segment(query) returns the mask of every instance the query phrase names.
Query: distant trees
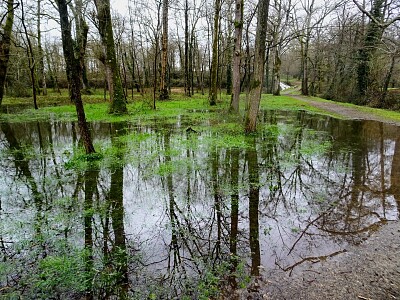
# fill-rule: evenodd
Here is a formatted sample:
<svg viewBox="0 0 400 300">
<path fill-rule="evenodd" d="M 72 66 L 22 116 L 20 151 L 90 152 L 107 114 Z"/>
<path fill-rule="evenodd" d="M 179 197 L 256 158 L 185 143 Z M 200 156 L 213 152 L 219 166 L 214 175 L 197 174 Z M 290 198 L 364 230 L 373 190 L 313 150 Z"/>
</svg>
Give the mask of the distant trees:
<svg viewBox="0 0 400 300">
<path fill-rule="evenodd" d="M 259 8 L 255 0 L 182 0 L 173 2 L 166 0 L 129 0 L 126 11 L 116 11 L 109 0 L 78 0 L 68 7 L 68 16 L 77 20 L 71 30 L 77 44 L 88 43 L 79 49 L 87 49 L 79 55 L 82 69 L 81 88 L 89 92 L 88 87 L 95 89 L 105 87 L 110 96 L 110 113 L 125 113 L 128 96 L 136 93 L 142 96 L 152 95 L 151 107 L 155 108 L 156 100 L 168 99 L 172 88 L 181 88 L 188 97 L 209 89 L 209 104 L 215 105 L 222 89 L 232 94 L 230 110 L 239 113 L 239 96 L 241 92 L 249 93 L 254 88 L 252 79 L 257 71 L 256 15 Z M 394 3 L 381 0 L 374 0 L 369 4 L 361 4 L 356 0 L 340 0 L 320 2 L 313 0 L 270 0 L 268 5 L 269 15 L 265 26 L 266 32 L 264 42 L 266 48 L 263 61 L 263 87 L 260 91 L 279 95 L 281 78 L 299 85 L 303 95 L 319 95 L 327 98 L 384 107 L 397 105 L 391 87 L 398 87 L 400 82 L 400 69 L 398 65 L 400 43 L 399 24 L 400 8 Z M 6 85 L 8 94 L 15 96 L 26 96 L 35 92 L 44 95 L 47 88 L 59 89 L 68 87 L 68 80 L 64 73 L 65 63 L 61 58 L 61 44 L 55 31 L 47 32 L 48 9 L 53 9 L 49 0 L 24 1 L 25 9 L 17 8 L 16 0 L 8 0 L 0 5 L 1 27 L 0 85 L 2 94 Z M 8 24 L 14 17 L 14 10 L 17 17 L 14 31 Z M 88 32 L 89 40 L 80 40 L 82 30 Z M 82 7 L 86 14 L 78 15 L 76 7 Z M 10 72 L 5 76 L 7 58 Z M 13 55 L 6 54 L 10 49 Z"/>
</svg>

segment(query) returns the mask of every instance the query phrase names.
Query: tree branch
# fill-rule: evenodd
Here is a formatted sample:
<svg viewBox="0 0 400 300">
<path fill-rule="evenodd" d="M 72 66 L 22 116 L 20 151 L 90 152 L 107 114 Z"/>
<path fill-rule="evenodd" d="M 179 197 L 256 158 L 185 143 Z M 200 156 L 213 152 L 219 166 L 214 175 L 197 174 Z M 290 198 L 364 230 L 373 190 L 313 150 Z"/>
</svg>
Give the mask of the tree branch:
<svg viewBox="0 0 400 300">
<path fill-rule="evenodd" d="M 366 15 L 377 25 L 383 28 L 384 29 L 388 27 L 392 24 L 397 21 L 400 21 L 400 15 L 386 22 L 381 22 L 376 19 L 372 14 L 365 9 L 362 5 L 357 2 L 357 0 L 353 0 L 354 4 L 357 6 L 360 11 Z"/>
</svg>

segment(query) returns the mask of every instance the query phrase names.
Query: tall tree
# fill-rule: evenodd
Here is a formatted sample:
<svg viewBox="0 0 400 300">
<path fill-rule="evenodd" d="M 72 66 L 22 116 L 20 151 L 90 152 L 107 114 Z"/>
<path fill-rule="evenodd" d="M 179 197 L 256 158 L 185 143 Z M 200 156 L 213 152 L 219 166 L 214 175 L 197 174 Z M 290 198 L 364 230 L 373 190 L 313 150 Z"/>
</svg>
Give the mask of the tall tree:
<svg viewBox="0 0 400 300">
<path fill-rule="evenodd" d="M 67 77 L 69 85 L 71 102 L 74 102 L 78 118 L 78 124 L 85 149 L 87 154 L 94 153 L 95 151 L 86 120 L 84 109 L 81 96 L 81 89 L 82 67 L 80 57 L 75 53 L 75 49 L 79 48 L 79 44 L 73 40 L 71 30 L 71 24 L 68 12 L 68 4 L 66 0 L 56 0 L 57 5 L 60 18 L 61 31 L 62 37 L 63 49 L 66 66 Z M 83 51 L 76 50 L 80 53 Z"/>
<path fill-rule="evenodd" d="M 239 111 L 240 84 L 241 76 L 240 66 L 241 60 L 241 46 L 242 42 L 243 22 L 243 12 L 244 0 L 236 0 L 235 11 L 235 19 L 234 24 L 235 28 L 234 47 L 234 52 L 232 66 L 233 64 L 232 85 L 232 94 L 231 99 L 230 110 L 238 113 Z"/>
<path fill-rule="evenodd" d="M 185 30 L 184 28 L 185 33 L 184 50 L 184 64 L 185 84 L 185 94 L 190 97 L 191 97 L 191 83 L 190 79 L 189 58 L 189 9 L 188 0 L 185 0 L 184 12 L 185 26 L 184 24 Z"/>
<path fill-rule="evenodd" d="M 42 92 L 43 95 L 47 95 L 47 88 L 46 75 L 44 65 L 44 52 L 42 46 L 42 38 L 41 24 L 42 8 L 42 4 L 43 0 L 37 0 L 37 11 L 36 15 L 37 23 L 36 22 L 37 28 L 37 36 L 38 58 L 38 67 L 37 65 L 39 80 L 39 89 L 42 88 L 42 91 L 39 90 L 39 94 Z"/>
<path fill-rule="evenodd" d="M 32 93 L 34 105 L 34 109 L 38 109 L 37 102 L 37 76 L 35 68 L 36 66 L 36 60 L 34 50 L 30 36 L 29 32 L 28 31 L 25 19 L 26 14 L 24 8 L 24 1 L 21 1 L 21 21 L 24 31 L 26 47 L 26 52 L 28 59 L 28 66 L 30 73 L 31 80 L 32 86 Z"/>
<path fill-rule="evenodd" d="M 250 89 L 248 98 L 247 111 L 245 121 L 245 132 L 248 133 L 254 132 L 256 129 L 257 114 L 258 115 L 264 76 L 265 59 L 266 47 L 265 43 L 266 39 L 267 24 L 268 16 L 269 0 L 259 0 L 258 5 L 258 10 L 256 34 L 255 43 L 255 49 L 254 70 L 252 79 L 250 83 Z"/>
<path fill-rule="evenodd" d="M 126 101 L 116 56 L 115 46 L 113 32 L 110 4 L 110 0 L 94 0 L 97 12 L 98 28 L 105 53 L 105 60 L 106 68 L 108 68 L 108 85 L 111 101 L 109 111 L 112 114 L 122 114 L 127 113 Z"/>
<path fill-rule="evenodd" d="M 4 86 L 7 73 L 8 64 L 10 56 L 10 52 L 12 29 L 14 21 L 14 11 L 18 4 L 14 5 L 14 0 L 7 0 L 7 10 L 6 14 L 2 18 L 0 24 L 1 25 L 0 30 L 0 106 L 2 103 L 4 92 Z M 4 28 L 2 25 L 5 17 L 5 21 Z"/>
<path fill-rule="evenodd" d="M 215 0 L 214 17 L 213 37 L 212 50 L 212 54 L 211 77 L 211 82 L 209 100 L 209 105 L 216 105 L 218 84 L 217 80 L 218 74 L 218 63 L 219 49 L 218 45 L 219 37 L 219 25 L 221 6 L 221 0 Z"/>
<path fill-rule="evenodd" d="M 227 15 L 228 15 L 226 23 L 226 37 L 225 35 L 226 41 L 226 48 L 224 51 L 226 54 L 226 94 L 228 95 L 232 95 L 232 71 L 233 73 L 232 66 L 233 58 L 234 42 L 233 44 L 234 39 L 232 36 L 233 29 L 232 24 L 234 25 L 234 22 L 232 18 L 232 8 L 234 1 L 232 0 L 228 0 L 230 1 L 227 1 L 228 8 L 227 9 Z"/>
<path fill-rule="evenodd" d="M 370 21 L 370 23 L 368 24 L 363 44 L 359 51 L 358 56 L 359 62 L 357 68 L 357 80 L 358 94 L 360 97 L 359 101 L 361 104 L 365 104 L 365 97 L 369 88 L 371 79 L 370 76 L 370 66 L 372 58 L 381 39 L 383 32 L 382 28 L 377 22 Z M 371 11 L 373 16 L 376 21 L 383 22 L 383 12 L 382 12 L 385 1 L 381 0 L 375 0 Z"/>
<path fill-rule="evenodd" d="M 389 11 L 389 2 L 382 0 L 376 0 L 372 1 L 371 11 L 369 12 L 355 0 L 352 0 L 363 13 L 369 17 L 370 21 L 367 26 L 363 44 L 359 51 L 358 55 L 357 78 L 358 96 L 360 97 L 359 102 L 362 104 L 366 104 L 366 95 L 371 86 L 372 81 L 371 74 L 371 63 L 374 56 L 380 43 L 385 29 L 395 22 L 400 20 L 400 14 L 389 20 L 385 21 L 385 12 Z"/>
<path fill-rule="evenodd" d="M 168 0 L 163 0 L 162 5 L 162 26 L 163 30 L 162 35 L 162 45 L 161 62 L 161 66 L 160 89 L 160 100 L 165 100 L 169 98 L 169 93 L 167 83 L 167 76 L 168 54 L 168 4 L 169 6 Z"/>
</svg>

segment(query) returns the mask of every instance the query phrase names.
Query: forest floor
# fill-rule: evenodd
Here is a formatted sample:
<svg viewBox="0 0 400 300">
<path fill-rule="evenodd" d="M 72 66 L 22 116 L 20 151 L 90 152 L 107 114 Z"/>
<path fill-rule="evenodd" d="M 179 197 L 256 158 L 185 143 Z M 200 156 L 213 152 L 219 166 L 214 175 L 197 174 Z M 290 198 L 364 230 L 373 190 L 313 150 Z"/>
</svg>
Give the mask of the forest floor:
<svg viewBox="0 0 400 300">
<path fill-rule="evenodd" d="M 266 270 L 262 270 L 262 276 L 255 278 L 248 288 L 236 292 L 231 299 L 307 300 L 318 300 L 322 299 L 337 300 L 349 299 L 364 300 L 379 300 L 400 299 L 400 223 L 396 221 L 391 221 L 372 234 L 367 240 L 357 245 L 350 245 L 339 255 L 315 262 L 307 262 L 299 272 L 291 274 L 282 271 L 270 273 Z M 295 99 L 300 100 L 334 115 L 347 119 L 375 120 L 400 126 L 400 121 L 369 113 L 358 108 L 344 105 L 330 101 L 319 101 L 312 98 L 293 95 L 289 95 Z"/>
</svg>

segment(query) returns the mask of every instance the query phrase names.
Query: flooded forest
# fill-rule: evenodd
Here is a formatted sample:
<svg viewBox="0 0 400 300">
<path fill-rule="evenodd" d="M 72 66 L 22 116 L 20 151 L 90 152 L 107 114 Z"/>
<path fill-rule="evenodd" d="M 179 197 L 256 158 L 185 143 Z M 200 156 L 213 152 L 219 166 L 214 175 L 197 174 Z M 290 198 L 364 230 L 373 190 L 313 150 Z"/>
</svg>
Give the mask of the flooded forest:
<svg viewBox="0 0 400 300">
<path fill-rule="evenodd" d="M 292 273 L 300 271 L 304 262 L 338 254 L 349 244 L 359 244 L 387 221 L 398 219 L 400 207 L 399 175 L 400 167 L 400 135 L 397 127 L 373 121 L 347 121 L 299 112 L 262 111 L 262 131 L 256 136 L 234 137 L 213 132 L 207 118 L 196 124 L 202 132 L 188 132 L 185 116 L 169 120 L 155 119 L 153 124 L 111 123 L 93 122 L 90 129 L 96 133 L 93 143 L 104 145 L 106 157 L 101 162 L 81 160 L 74 152 L 79 143 L 75 122 L 49 121 L 1 124 L 1 212 L 2 286 L 11 289 L 17 287 L 24 296 L 35 298 L 75 298 L 85 292 L 101 298 L 131 296 L 135 299 L 168 299 L 181 298 L 206 299 L 216 295 L 220 284 L 240 286 L 262 271 L 273 275 L 275 269 Z"/>
<path fill-rule="evenodd" d="M 263 277 L 266 286 L 281 274 L 289 278 L 345 254 L 348 248 L 361 245 L 388 223 L 398 222 L 400 214 L 400 117 L 395 111 L 400 108 L 400 39 L 400 6 L 394 1 L 238 0 L 120 1 L 100 0 L 3 0 L 0 5 L 0 208 L 0 299 L 242 299 L 236 291 L 262 288 L 253 281 Z M 321 104 L 333 99 L 338 107 L 357 107 L 365 114 L 384 113 L 385 122 L 355 116 L 351 118 L 316 107 L 305 101 L 310 96 Z"/>
</svg>

